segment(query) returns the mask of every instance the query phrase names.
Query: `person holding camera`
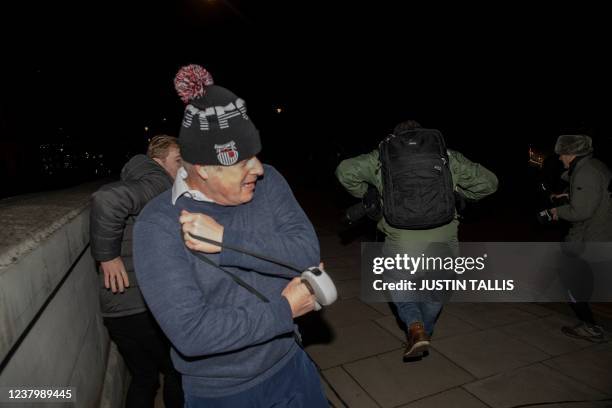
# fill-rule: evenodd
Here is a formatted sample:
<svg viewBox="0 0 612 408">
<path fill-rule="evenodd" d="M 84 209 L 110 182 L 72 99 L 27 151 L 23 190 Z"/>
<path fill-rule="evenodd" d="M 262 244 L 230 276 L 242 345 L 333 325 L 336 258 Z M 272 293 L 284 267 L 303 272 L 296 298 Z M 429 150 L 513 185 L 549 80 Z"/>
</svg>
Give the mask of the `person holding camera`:
<svg viewBox="0 0 612 408">
<path fill-rule="evenodd" d="M 367 193 L 369 186 L 374 186 L 382 197 L 383 215 L 376 226 L 385 236 L 385 251 L 421 253 L 422 245 L 428 246 L 423 251 L 444 245 L 453 255 L 458 256 L 458 223 L 454 192 L 470 200 L 479 200 L 495 192 L 498 185 L 497 177 L 482 165 L 472 162 L 457 151 L 447 150 L 440 132 L 432 129 L 424 129 L 415 120 L 408 120 L 397 125 L 390 136 L 380 143 L 396 143 L 397 148 L 387 161 L 381 149 L 342 161 L 336 169 L 336 176 L 345 189 L 354 197 L 361 198 Z M 415 302 L 400 301 L 392 298 L 400 319 L 406 325 L 407 343 L 403 358 L 411 360 L 426 355 L 436 319 L 443 307 L 439 301 Z M 409 180 L 401 178 L 385 184 L 385 166 L 392 167 L 397 164 L 404 169 L 416 166 L 411 174 L 417 176 Z M 384 185 L 403 185 L 402 191 L 385 191 Z M 426 220 L 431 213 L 435 215 L 444 213 L 444 219 Z M 389 210 L 396 205 L 398 209 L 392 218 Z M 436 174 L 435 180 L 430 177 L 418 177 L 424 174 Z M 424 153 L 429 148 L 435 150 L 435 154 Z M 425 222 L 418 226 L 410 227 L 411 223 Z M 425 162 L 426 168 L 415 168 Z M 415 214 L 411 221 L 403 222 Z M 438 162 L 428 161 L 432 157 Z M 418 150 L 418 155 L 412 154 Z"/>
<path fill-rule="evenodd" d="M 611 189 L 612 172 L 603 162 L 592 157 L 593 149 L 591 136 L 583 135 L 562 135 L 556 140 L 555 151 L 567 171 L 561 177 L 569 183 L 569 193 L 553 195 L 552 200 L 561 200 L 562 204 L 548 210 L 553 220 L 565 220 L 571 223 L 570 229 L 565 239 L 566 243 L 572 243 L 605 242 L 612 241 L 612 212 Z M 578 301 L 569 303 L 580 321 L 575 327 L 563 327 L 562 332 L 571 337 L 580 338 L 595 342 L 604 341 L 604 333 L 602 328 L 596 324 L 591 310 L 587 302 Z"/>
</svg>

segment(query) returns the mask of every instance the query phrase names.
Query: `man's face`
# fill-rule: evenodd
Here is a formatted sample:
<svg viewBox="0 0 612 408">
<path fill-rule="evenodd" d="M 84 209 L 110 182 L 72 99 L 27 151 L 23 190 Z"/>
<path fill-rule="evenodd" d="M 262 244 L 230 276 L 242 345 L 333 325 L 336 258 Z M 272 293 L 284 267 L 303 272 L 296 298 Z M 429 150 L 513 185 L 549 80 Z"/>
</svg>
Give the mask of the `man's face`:
<svg viewBox="0 0 612 408">
<path fill-rule="evenodd" d="M 175 179 L 178 171 L 182 164 L 182 160 L 179 149 L 179 148 L 174 146 L 169 148 L 168 154 L 165 159 L 160 159 L 156 158 L 155 160 L 170 174 L 173 179 Z"/>
<path fill-rule="evenodd" d="M 249 159 L 243 160 L 231 166 L 216 166 L 207 169 L 208 178 L 205 183 L 207 187 L 205 194 L 219 204 L 224 205 L 239 205 L 251 201 L 253 196 L 257 179 L 264 174 L 263 166 L 256 156 Z"/>
<path fill-rule="evenodd" d="M 565 169 L 569 169 L 571 163 L 575 158 L 577 156 L 573 155 L 562 154 L 559 156 L 559 160 L 562 161 L 563 164 Z"/>
</svg>

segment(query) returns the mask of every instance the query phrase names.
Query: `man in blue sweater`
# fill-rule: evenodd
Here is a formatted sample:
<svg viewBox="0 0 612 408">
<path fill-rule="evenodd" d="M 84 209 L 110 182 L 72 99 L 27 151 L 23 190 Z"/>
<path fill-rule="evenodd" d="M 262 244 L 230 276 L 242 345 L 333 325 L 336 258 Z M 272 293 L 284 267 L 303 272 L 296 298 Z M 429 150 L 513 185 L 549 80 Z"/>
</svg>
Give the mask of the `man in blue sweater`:
<svg viewBox="0 0 612 408">
<path fill-rule="evenodd" d="M 215 85 L 209 85 L 189 99 L 179 137 L 184 166 L 179 171 L 172 190 L 162 194 L 148 204 L 139 217 L 135 229 L 135 264 L 142 292 L 151 311 L 174 346 L 172 354 L 174 365 L 183 376 L 186 407 L 282 407 L 286 406 L 327 407 L 317 370 L 295 340 L 293 319 L 314 309 L 314 298 L 294 271 L 269 262 L 193 239 L 188 232 L 275 258 L 288 260 L 304 269 L 320 262 L 318 241 L 311 223 L 295 199 L 285 179 L 272 167 L 260 163 L 256 156 L 261 148 L 258 132 L 246 114 L 244 102 L 228 90 Z M 235 275 L 269 299 L 267 303 L 238 284 L 216 265 Z M 215 266 L 198 258 L 195 251 L 206 256 Z"/>
</svg>

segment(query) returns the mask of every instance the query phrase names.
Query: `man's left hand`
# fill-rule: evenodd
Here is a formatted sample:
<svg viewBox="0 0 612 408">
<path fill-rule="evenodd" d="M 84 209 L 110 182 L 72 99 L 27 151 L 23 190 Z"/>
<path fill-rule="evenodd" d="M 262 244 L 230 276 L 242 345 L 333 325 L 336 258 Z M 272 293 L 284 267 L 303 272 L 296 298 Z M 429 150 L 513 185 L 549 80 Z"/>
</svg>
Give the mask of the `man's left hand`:
<svg viewBox="0 0 612 408">
<path fill-rule="evenodd" d="M 558 215 L 557 208 L 553 208 L 551 209 L 550 210 L 550 214 L 551 212 L 554 221 L 558 221 Z"/>
<path fill-rule="evenodd" d="M 191 213 L 183 209 L 179 221 L 182 225 L 183 236 L 186 246 L 190 249 L 206 253 L 217 253 L 221 252 L 221 247 L 198 240 L 192 237 L 189 233 L 222 243 L 223 237 L 224 227 L 218 223 L 211 217 L 207 215 L 199 213 Z"/>
</svg>

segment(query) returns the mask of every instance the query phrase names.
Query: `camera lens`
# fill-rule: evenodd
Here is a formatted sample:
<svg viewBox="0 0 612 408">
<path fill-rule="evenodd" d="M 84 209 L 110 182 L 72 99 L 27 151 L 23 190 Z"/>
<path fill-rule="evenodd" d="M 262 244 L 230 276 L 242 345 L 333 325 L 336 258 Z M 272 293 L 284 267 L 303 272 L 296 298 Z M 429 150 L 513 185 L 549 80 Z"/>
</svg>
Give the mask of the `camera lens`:
<svg viewBox="0 0 612 408">
<path fill-rule="evenodd" d="M 540 223 L 543 224 L 547 224 L 551 222 L 552 222 L 553 219 L 552 216 L 548 210 L 543 210 L 537 214 L 537 218 Z"/>
<path fill-rule="evenodd" d="M 345 214 L 345 218 L 349 223 L 353 223 L 364 217 L 366 215 L 366 211 L 362 203 L 360 202 L 348 208 Z"/>
</svg>

